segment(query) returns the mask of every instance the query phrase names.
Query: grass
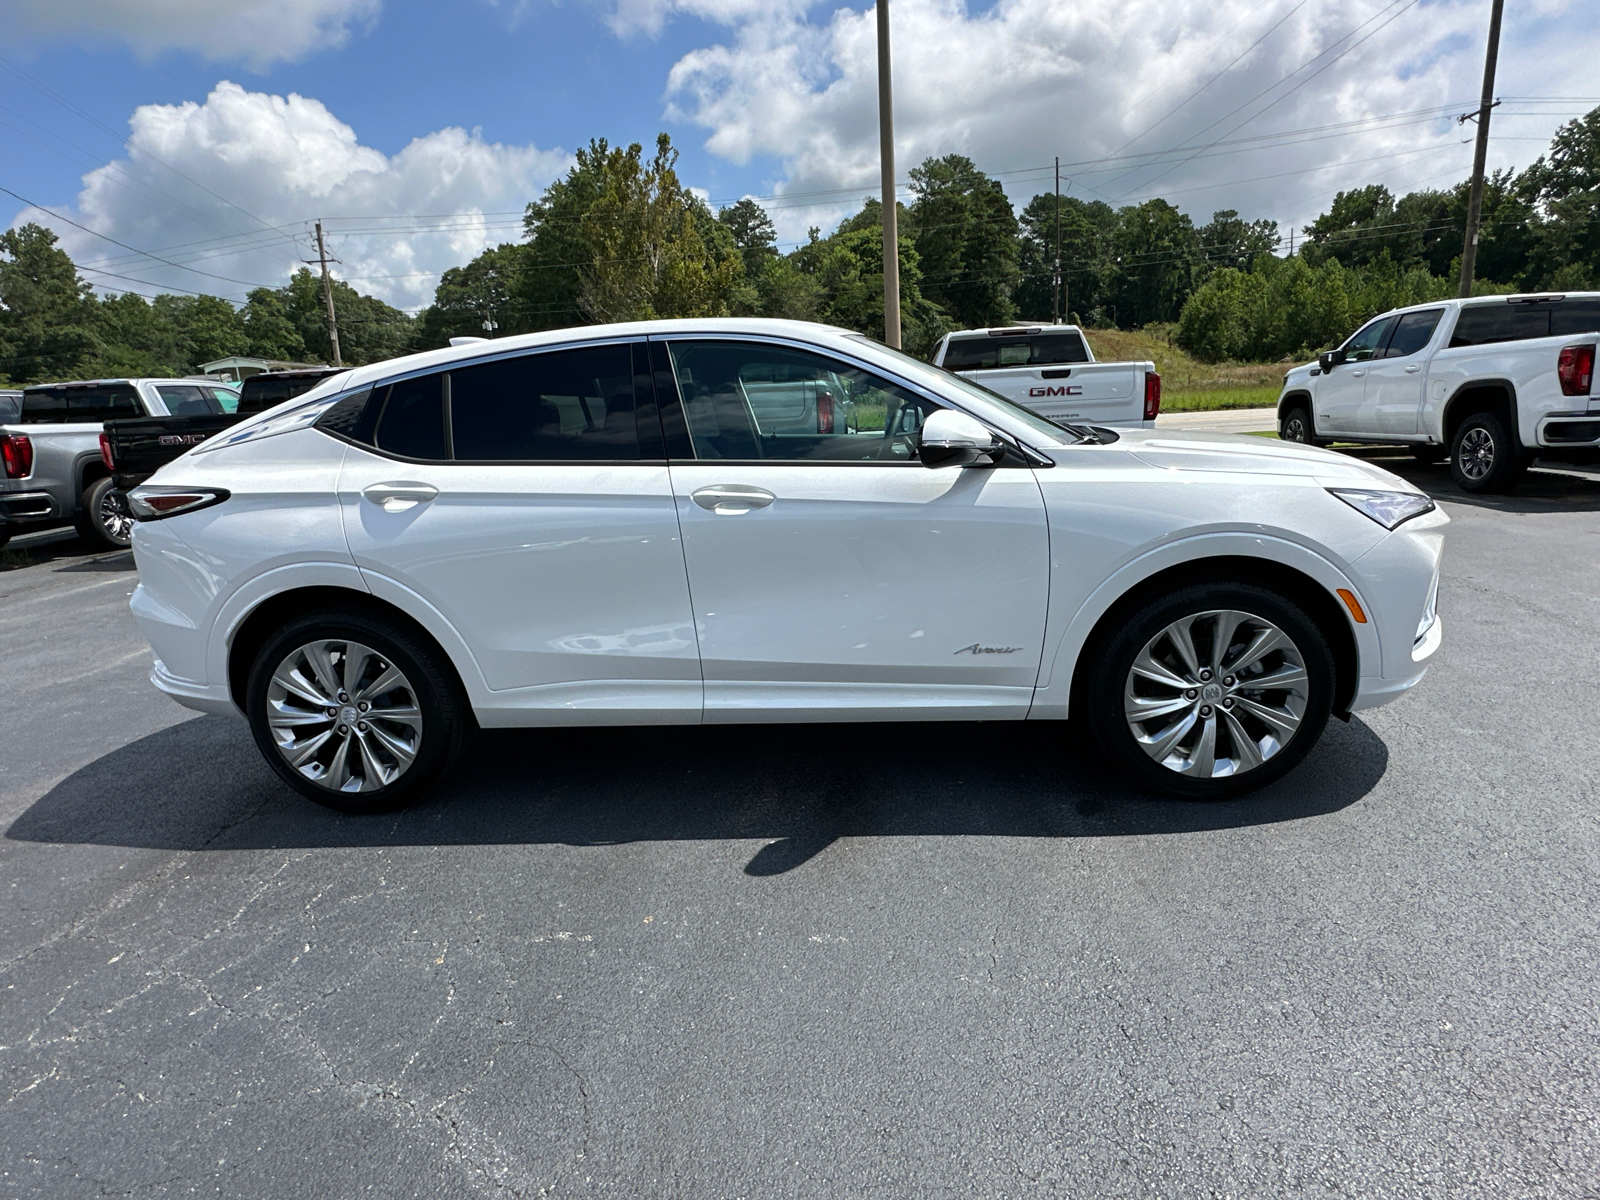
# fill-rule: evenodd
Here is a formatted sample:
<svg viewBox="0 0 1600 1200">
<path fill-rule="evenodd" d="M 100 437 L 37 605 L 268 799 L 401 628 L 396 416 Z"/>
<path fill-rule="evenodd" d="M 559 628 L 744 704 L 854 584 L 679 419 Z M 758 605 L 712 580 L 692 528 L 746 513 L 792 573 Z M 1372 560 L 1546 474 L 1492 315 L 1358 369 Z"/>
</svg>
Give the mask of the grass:
<svg viewBox="0 0 1600 1200">
<path fill-rule="evenodd" d="M 1088 340 L 1097 360 L 1153 360 L 1162 378 L 1162 412 L 1176 412 L 1273 407 L 1281 390 L 1284 374 L 1295 362 L 1206 364 L 1192 357 L 1172 343 L 1172 325 L 1152 325 L 1136 331 L 1108 329 L 1085 330 Z"/>
</svg>

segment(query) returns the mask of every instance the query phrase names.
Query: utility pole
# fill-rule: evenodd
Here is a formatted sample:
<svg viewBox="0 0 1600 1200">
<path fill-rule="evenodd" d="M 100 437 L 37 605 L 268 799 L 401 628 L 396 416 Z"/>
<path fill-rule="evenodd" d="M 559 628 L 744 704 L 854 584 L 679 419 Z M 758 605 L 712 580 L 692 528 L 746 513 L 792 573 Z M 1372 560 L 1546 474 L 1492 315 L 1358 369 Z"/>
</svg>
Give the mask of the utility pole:
<svg viewBox="0 0 1600 1200">
<path fill-rule="evenodd" d="M 1062 324 L 1062 307 L 1061 232 L 1059 156 L 1055 157 L 1055 246 L 1053 288 L 1053 324 Z"/>
<path fill-rule="evenodd" d="M 1294 257 L 1294 246 L 1295 228 L 1291 226 L 1289 229 L 1289 242 L 1288 257 Z"/>
<path fill-rule="evenodd" d="M 328 268 L 329 259 L 325 250 L 322 222 L 318 220 L 315 225 L 319 256 L 316 261 L 320 264 L 321 271 L 322 287 L 325 303 L 328 329 L 335 367 L 342 367 L 342 363 L 331 284 Z"/>
<path fill-rule="evenodd" d="M 1504 0 L 1492 0 L 1492 6 L 1480 105 L 1475 117 L 1478 123 L 1461 268 L 1459 295 L 1464 298 L 1470 296 L 1474 277 L 1476 249 L 1479 233 L 1491 110 L 1494 106 L 1493 93 Z M 1460 121 L 1469 120 L 1472 114 L 1464 114 Z"/>
<path fill-rule="evenodd" d="M 883 224 L 883 263 L 885 343 L 894 348 L 901 347 L 901 325 L 895 172 L 888 0 L 876 0 L 878 59 L 880 147 Z"/>
</svg>

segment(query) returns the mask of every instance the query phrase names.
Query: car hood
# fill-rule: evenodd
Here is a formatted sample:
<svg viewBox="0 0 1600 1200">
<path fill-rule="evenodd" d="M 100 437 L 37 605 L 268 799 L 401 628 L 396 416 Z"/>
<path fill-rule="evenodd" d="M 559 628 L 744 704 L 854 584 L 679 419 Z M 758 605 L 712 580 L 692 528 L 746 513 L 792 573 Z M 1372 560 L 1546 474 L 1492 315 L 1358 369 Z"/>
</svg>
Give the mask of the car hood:
<svg viewBox="0 0 1600 1200">
<path fill-rule="evenodd" d="M 1119 430 L 1119 446 L 1154 468 L 1186 472 L 1222 472 L 1311 478 L 1330 486 L 1374 487 L 1411 492 L 1420 490 L 1400 477 L 1349 455 L 1305 445 L 1242 434 L 1224 434 L 1199 431 L 1165 431 L 1159 430 Z"/>
</svg>

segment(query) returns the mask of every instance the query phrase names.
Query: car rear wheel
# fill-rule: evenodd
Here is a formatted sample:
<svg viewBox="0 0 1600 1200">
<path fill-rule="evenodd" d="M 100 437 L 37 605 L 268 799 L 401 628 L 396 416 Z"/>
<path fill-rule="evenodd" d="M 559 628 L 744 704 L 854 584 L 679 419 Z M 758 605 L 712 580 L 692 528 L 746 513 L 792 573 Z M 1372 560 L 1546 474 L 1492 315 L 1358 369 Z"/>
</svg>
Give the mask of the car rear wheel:
<svg viewBox="0 0 1600 1200">
<path fill-rule="evenodd" d="M 1302 406 L 1289 408 L 1280 419 L 1279 434 L 1281 440 L 1311 445 L 1320 445 L 1325 444 L 1314 436 L 1312 420 L 1309 410 Z"/>
<path fill-rule="evenodd" d="M 1459 487 L 1470 493 L 1505 493 L 1511 491 L 1526 473 L 1533 460 L 1515 441 L 1503 419 L 1495 413 L 1481 412 L 1469 415 L 1456 431 L 1451 448 L 1452 475 Z"/>
<path fill-rule="evenodd" d="M 102 548 L 115 549 L 127 549 L 131 544 L 134 519 L 116 494 L 113 480 L 109 476 L 94 482 L 85 489 L 82 499 L 82 513 L 76 524 L 80 536 Z"/>
<path fill-rule="evenodd" d="M 1082 696 L 1100 743 L 1143 787 L 1185 799 L 1221 799 L 1259 788 L 1283 776 L 1303 759 L 1323 733 L 1331 707 L 1335 666 L 1327 640 L 1306 613 L 1288 597 L 1254 585 L 1217 583 L 1190 586 L 1148 603 L 1126 621 L 1094 660 Z"/>
<path fill-rule="evenodd" d="M 437 649 L 399 623 L 358 612 L 333 611 L 307 615 L 289 622 L 258 653 L 247 684 L 247 708 L 253 735 L 269 764 L 291 787 L 319 804 L 351 813 L 385 812 L 413 803 L 447 774 L 459 756 L 471 717 L 453 674 Z"/>
</svg>

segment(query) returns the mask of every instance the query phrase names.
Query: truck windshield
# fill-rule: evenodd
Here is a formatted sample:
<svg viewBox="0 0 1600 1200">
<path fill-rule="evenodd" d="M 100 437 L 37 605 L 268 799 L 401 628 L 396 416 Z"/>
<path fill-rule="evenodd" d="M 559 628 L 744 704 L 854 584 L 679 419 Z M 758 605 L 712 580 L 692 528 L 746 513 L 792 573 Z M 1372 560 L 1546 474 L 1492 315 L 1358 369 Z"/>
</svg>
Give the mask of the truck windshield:
<svg viewBox="0 0 1600 1200">
<path fill-rule="evenodd" d="M 170 414 L 174 416 L 190 416 L 221 415 L 226 411 L 220 400 L 217 390 L 207 386 L 185 385 L 157 385 L 156 389 Z"/>
<path fill-rule="evenodd" d="M 144 415 L 134 386 L 123 384 L 54 385 L 25 389 L 20 419 L 21 423 L 42 424 L 90 423 L 122 418 L 135 418 Z"/>
<path fill-rule="evenodd" d="M 1073 329 L 1057 332 L 1044 331 L 1037 334 L 989 335 L 953 337 L 947 345 L 942 365 L 948 370 L 959 371 L 1004 368 L 1009 367 L 1084 363 L 1091 360 L 1081 334 Z"/>
</svg>

